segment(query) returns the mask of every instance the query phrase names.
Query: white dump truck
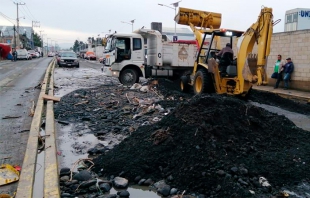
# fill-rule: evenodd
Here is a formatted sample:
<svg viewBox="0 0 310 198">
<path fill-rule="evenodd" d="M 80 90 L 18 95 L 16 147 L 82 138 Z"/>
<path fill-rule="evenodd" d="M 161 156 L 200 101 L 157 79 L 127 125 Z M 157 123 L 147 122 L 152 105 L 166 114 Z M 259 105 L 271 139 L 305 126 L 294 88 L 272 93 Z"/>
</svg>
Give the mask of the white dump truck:
<svg viewBox="0 0 310 198">
<path fill-rule="evenodd" d="M 121 83 L 125 85 L 131 85 L 138 82 L 140 77 L 148 78 L 151 77 L 163 77 L 170 78 L 174 77 L 178 78 L 185 72 L 193 70 L 194 63 L 197 58 L 197 53 L 198 49 L 195 40 L 191 41 L 183 41 L 171 42 L 167 37 L 156 30 L 146 29 L 140 29 L 130 33 L 125 34 L 117 33 L 109 35 L 107 39 L 104 55 L 104 62 L 103 71 L 105 75 L 109 76 L 118 77 Z"/>
</svg>

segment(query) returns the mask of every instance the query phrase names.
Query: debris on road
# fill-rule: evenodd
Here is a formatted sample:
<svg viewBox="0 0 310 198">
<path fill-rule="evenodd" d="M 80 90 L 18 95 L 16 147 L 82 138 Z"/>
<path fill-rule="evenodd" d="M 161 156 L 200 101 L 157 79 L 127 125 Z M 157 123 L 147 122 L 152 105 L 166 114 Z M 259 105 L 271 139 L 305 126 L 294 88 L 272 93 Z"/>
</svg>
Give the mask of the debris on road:
<svg viewBox="0 0 310 198">
<path fill-rule="evenodd" d="M 19 180 L 19 173 L 12 165 L 8 164 L 4 164 L 0 165 L 0 186 L 5 185 L 10 183 L 15 182 Z"/>
<path fill-rule="evenodd" d="M 59 102 L 60 100 L 60 98 L 58 97 L 48 95 L 44 94 L 42 97 L 43 99 L 48 100 L 53 100 L 55 102 Z"/>
<path fill-rule="evenodd" d="M 33 100 L 32 102 L 32 107 L 31 105 L 29 116 L 33 117 L 35 112 L 35 104 Z"/>
<path fill-rule="evenodd" d="M 23 130 L 19 131 L 19 133 L 29 132 L 31 130 L 28 129 Z"/>
<path fill-rule="evenodd" d="M 10 119 L 21 118 L 21 116 L 4 116 L 6 117 L 2 117 L 2 119 Z"/>
</svg>

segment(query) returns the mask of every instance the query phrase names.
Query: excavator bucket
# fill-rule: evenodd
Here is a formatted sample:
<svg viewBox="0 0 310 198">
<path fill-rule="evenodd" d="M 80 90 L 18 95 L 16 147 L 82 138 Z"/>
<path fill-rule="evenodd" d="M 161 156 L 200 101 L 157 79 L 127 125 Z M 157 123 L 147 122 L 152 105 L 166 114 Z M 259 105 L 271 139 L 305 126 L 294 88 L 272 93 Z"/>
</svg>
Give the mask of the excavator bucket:
<svg viewBox="0 0 310 198">
<path fill-rule="evenodd" d="M 174 19 L 176 23 L 184 25 L 187 25 L 192 24 L 197 27 L 204 28 L 216 29 L 220 28 L 221 24 L 221 14 L 212 12 L 197 10 L 185 8 L 180 7 L 178 12 Z"/>
</svg>

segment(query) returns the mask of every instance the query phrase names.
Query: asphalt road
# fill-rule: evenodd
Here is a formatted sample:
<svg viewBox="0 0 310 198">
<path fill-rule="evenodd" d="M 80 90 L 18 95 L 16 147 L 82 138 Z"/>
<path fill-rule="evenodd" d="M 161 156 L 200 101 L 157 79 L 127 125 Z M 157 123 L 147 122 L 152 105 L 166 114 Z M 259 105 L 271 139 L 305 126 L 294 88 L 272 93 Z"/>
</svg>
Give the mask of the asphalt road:
<svg viewBox="0 0 310 198">
<path fill-rule="evenodd" d="M 5 163 L 22 166 L 25 150 L 27 144 L 28 136 L 32 120 L 32 118 L 29 114 L 33 101 L 36 104 L 40 89 L 34 89 L 42 80 L 49 63 L 53 58 L 37 58 L 39 59 L 27 60 L 21 60 L 16 62 L 6 61 L 1 61 L 0 64 L 0 164 Z M 0 186 L 0 193 L 7 193 L 11 194 L 17 190 L 17 183 L 1 186 Z M 18 118 L 3 119 L 7 116 Z"/>
</svg>

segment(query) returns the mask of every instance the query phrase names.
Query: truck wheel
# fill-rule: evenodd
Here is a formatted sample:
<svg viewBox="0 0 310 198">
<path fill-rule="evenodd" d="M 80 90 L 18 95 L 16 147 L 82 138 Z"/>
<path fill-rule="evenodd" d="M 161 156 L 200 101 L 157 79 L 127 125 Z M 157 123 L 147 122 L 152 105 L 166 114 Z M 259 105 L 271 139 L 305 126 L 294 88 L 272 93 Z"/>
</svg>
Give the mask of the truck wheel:
<svg viewBox="0 0 310 198">
<path fill-rule="evenodd" d="M 210 93 L 214 92 L 214 87 L 210 74 L 207 73 L 207 70 L 203 69 L 199 69 L 196 73 L 194 79 L 194 92 L 195 94 Z"/>
<path fill-rule="evenodd" d="M 137 71 L 134 69 L 128 68 L 130 69 L 125 69 L 125 70 L 121 72 L 120 77 L 119 79 L 121 83 L 127 86 L 129 85 L 133 85 L 135 83 L 139 82 L 139 77 Z"/>
<path fill-rule="evenodd" d="M 190 85 L 188 83 L 188 77 L 186 76 L 181 76 L 180 84 L 180 88 L 182 92 L 186 93 L 189 92 L 190 88 Z"/>
</svg>

